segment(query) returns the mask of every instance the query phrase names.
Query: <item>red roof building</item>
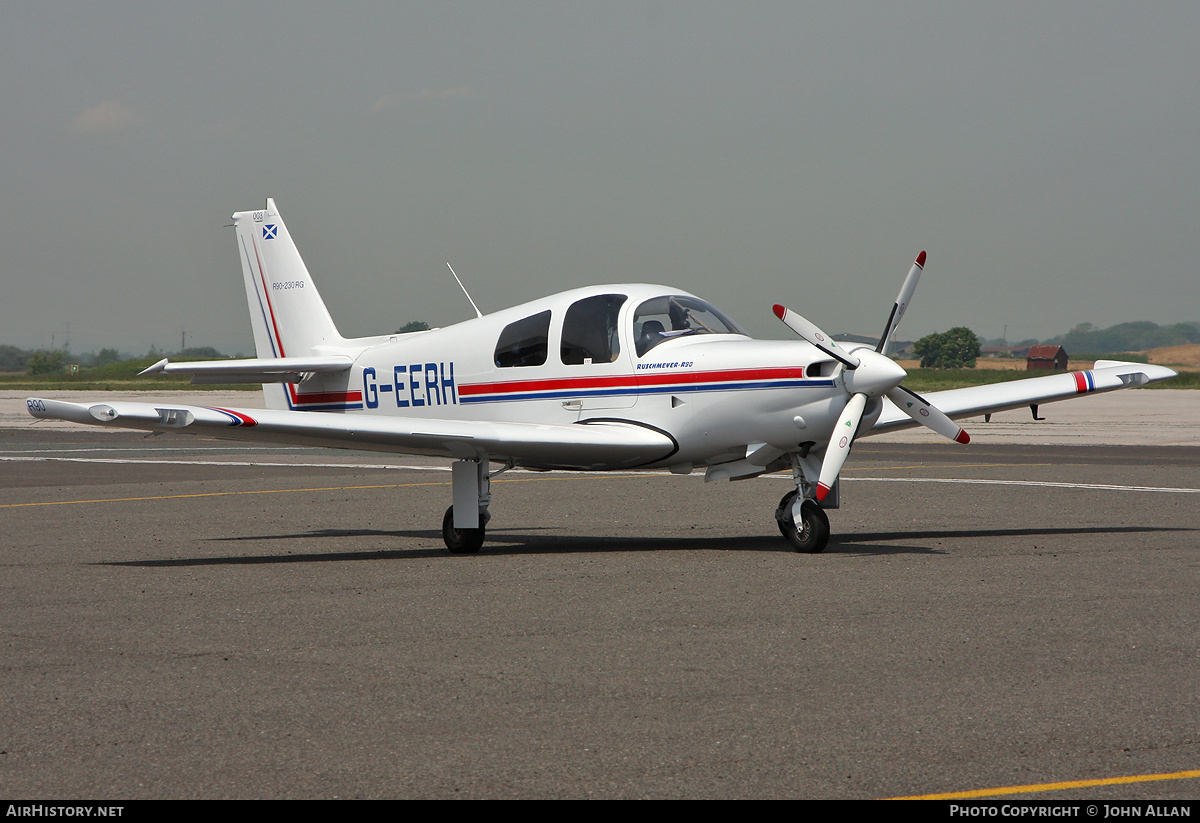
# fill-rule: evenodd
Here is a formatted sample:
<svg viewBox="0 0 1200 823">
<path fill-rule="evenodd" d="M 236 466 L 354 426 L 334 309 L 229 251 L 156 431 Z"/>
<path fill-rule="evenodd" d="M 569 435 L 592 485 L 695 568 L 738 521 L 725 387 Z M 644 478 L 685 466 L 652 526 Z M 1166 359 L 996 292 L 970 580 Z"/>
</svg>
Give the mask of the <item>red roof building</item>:
<svg viewBox="0 0 1200 823">
<path fill-rule="evenodd" d="M 1027 370 L 1066 370 L 1068 366 L 1068 355 L 1062 346 L 1056 345 L 1045 344 L 1032 346 L 1027 355 Z"/>
</svg>

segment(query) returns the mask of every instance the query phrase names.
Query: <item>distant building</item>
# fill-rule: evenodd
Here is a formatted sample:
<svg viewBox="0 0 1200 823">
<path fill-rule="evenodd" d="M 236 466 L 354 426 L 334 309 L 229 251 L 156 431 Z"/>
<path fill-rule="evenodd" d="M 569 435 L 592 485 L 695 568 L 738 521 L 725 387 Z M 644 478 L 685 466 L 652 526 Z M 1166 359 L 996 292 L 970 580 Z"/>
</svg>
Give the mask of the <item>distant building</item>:
<svg viewBox="0 0 1200 823">
<path fill-rule="evenodd" d="M 1063 346 L 1047 344 L 1031 346 L 1026 357 L 1027 370 L 1066 370 L 1068 366 L 1068 355 Z"/>
</svg>

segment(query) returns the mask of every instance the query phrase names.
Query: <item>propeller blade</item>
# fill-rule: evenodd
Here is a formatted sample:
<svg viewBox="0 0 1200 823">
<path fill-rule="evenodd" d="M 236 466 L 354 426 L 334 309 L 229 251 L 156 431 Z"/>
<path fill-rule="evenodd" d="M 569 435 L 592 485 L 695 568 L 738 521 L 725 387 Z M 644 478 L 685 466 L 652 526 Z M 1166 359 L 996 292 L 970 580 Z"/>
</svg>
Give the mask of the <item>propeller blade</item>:
<svg viewBox="0 0 1200 823">
<path fill-rule="evenodd" d="M 841 469 L 848 456 L 866 404 L 867 396 L 861 393 L 854 393 L 848 401 L 834 429 L 822 463 L 817 486 L 816 497 L 818 501 L 823 501 L 837 479 Z"/>
<path fill-rule="evenodd" d="M 833 339 L 826 335 L 816 326 L 798 314 L 777 303 L 772 308 L 777 317 L 803 339 L 852 370 L 858 368 L 859 364 L 858 358 L 842 349 Z"/>
<path fill-rule="evenodd" d="M 902 411 L 909 415 L 912 419 L 941 435 L 962 444 L 970 443 L 970 435 L 946 415 L 917 394 L 903 387 L 897 387 L 887 392 L 888 398 Z"/>
<path fill-rule="evenodd" d="M 926 251 L 921 251 L 905 279 L 893 307 L 883 334 L 876 348 L 876 352 L 886 355 L 891 339 L 913 296 L 926 260 Z"/>
</svg>

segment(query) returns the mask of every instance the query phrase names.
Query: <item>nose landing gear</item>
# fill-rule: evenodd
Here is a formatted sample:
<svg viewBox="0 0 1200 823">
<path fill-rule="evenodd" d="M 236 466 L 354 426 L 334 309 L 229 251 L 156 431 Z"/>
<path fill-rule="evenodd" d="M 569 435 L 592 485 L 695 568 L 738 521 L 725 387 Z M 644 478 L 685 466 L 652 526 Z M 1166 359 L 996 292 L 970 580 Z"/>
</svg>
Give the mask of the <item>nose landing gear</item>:
<svg viewBox="0 0 1200 823">
<path fill-rule="evenodd" d="M 789 542 L 795 551 L 805 553 L 820 553 L 826 548 L 830 534 L 829 520 L 823 510 L 814 500 L 804 499 L 799 507 L 795 506 L 799 491 L 795 489 L 785 494 L 774 513 L 781 533 Z"/>
</svg>

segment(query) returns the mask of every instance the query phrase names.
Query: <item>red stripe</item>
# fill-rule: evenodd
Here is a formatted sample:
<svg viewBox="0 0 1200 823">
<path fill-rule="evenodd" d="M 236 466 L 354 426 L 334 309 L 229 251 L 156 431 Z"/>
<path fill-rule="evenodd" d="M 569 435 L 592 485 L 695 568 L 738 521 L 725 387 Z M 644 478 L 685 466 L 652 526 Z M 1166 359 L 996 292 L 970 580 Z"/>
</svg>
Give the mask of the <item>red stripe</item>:
<svg viewBox="0 0 1200 823">
<path fill-rule="evenodd" d="M 1088 390 L 1086 377 L 1084 373 L 1080 372 L 1074 372 L 1073 376 L 1075 380 L 1077 392 L 1080 393 L 1086 393 Z"/>
<path fill-rule="evenodd" d="M 255 419 L 242 413 L 231 410 L 218 407 L 212 407 L 215 409 L 230 415 L 240 420 L 242 425 L 249 427 L 256 426 L 257 422 Z"/>
<path fill-rule="evenodd" d="M 262 266 L 260 253 L 257 247 L 257 243 L 253 233 L 251 233 L 252 242 L 259 267 L 259 274 L 263 287 L 263 293 L 271 318 L 271 322 L 274 329 L 276 343 L 279 357 L 287 357 L 282 345 L 282 339 L 278 329 L 277 323 L 269 296 L 269 290 L 265 282 L 265 273 Z"/>
<path fill-rule="evenodd" d="M 362 402 L 362 391 L 330 392 L 303 394 L 298 393 L 293 384 L 288 384 L 293 403 L 300 404 L 348 402 Z"/>
<path fill-rule="evenodd" d="M 724 371 L 659 373 L 652 372 L 588 378 L 547 379 L 461 385 L 458 390 L 461 397 L 484 394 L 623 387 L 629 387 L 714 382 L 724 382 L 805 377 L 802 367 L 787 367 L 786 368 L 730 370 Z"/>
</svg>

